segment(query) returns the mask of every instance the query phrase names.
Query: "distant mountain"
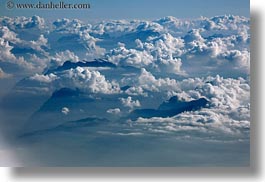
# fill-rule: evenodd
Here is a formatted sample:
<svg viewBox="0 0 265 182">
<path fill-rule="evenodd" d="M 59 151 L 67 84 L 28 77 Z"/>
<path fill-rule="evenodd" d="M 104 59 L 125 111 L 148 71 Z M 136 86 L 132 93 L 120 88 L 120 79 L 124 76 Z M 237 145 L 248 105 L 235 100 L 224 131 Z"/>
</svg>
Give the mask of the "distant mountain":
<svg viewBox="0 0 265 182">
<path fill-rule="evenodd" d="M 63 65 L 51 70 L 46 71 L 45 74 L 49 74 L 49 73 L 61 71 L 68 70 L 74 68 L 72 69 L 79 67 L 106 67 L 115 68 L 116 66 L 116 65 L 110 62 L 106 61 L 102 59 L 96 59 L 93 61 L 81 61 L 77 62 L 65 61 Z"/>
<path fill-rule="evenodd" d="M 190 110 L 196 110 L 202 108 L 200 107 L 205 107 L 208 102 L 205 98 L 201 98 L 196 100 L 189 101 L 191 102 L 180 101 L 177 96 L 174 96 L 169 99 L 169 100 L 164 102 L 159 106 L 158 110 L 163 110 L 161 111 L 168 110 L 175 110 L 179 108 Z"/>
<path fill-rule="evenodd" d="M 26 137 L 30 137 L 39 135 L 43 135 L 55 132 L 61 132 L 59 131 L 66 132 L 70 132 L 75 131 L 81 129 L 91 129 L 91 127 L 96 127 L 102 124 L 106 124 L 110 122 L 110 121 L 104 118 L 100 118 L 89 117 L 82 119 L 79 120 L 69 121 L 68 121 L 53 127 L 46 129 L 42 129 L 24 133 L 25 134 L 23 134 L 19 136 L 23 138 Z"/>
<path fill-rule="evenodd" d="M 86 98 L 86 100 L 83 96 L 85 95 L 78 89 L 62 88 L 53 93 L 51 97 L 43 104 L 39 110 L 40 111 L 45 112 L 49 111 L 53 111 L 58 110 L 59 112 L 61 108 L 64 107 L 72 105 L 77 102 L 88 102 L 93 100 L 94 99 Z"/>
<path fill-rule="evenodd" d="M 128 89 L 132 87 L 128 85 L 125 86 L 121 87 L 121 90 L 124 91 L 128 90 Z"/>
<path fill-rule="evenodd" d="M 120 103 L 117 102 L 117 98 L 110 95 L 104 95 L 104 98 L 100 98 L 99 95 L 94 95 L 91 93 L 85 93 L 77 89 L 65 88 L 61 88 L 53 93 L 52 96 L 41 105 L 40 108 L 35 111 L 28 120 L 27 124 L 25 126 L 25 130 L 29 131 L 33 131 L 46 129 L 51 128 L 70 120 L 77 120 L 81 118 L 92 117 L 98 118 L 99 117 L 107 117 L 108 115 L 107 110 L 112 107 L 115 108 L 119 107 Z"/>
<path fill-rule="evenodd" d="M 112 99 L 110 98 L 102 100 L 98 100 L 94 98 L 91 98 L 77 89 L 62 88 L 62 89 L 55 91 L 52 95 L 30 118 L 22 133 L 21 137 L 26 137 L 37 136 L 62 132 L 71 132 L 80 133 L 84 132 L 86 133 L 95 132 L 100 129 L 107 130 L 109 126 L 115 123 L 119 126 L 115 130 L 119 131 L 122 123 L 127 119 L 135 120 L 140 117 L 144 118 L 161 117 L 172 117 L 186 111 L 195 111 L 207 106 L 209 102 L 204 98 L 194 100 L 187 102 L 179 100 L 177 96 L 172 97 L 168 100 L 159 105 L 158 109 L 136 109 L 127 116 L 123 116 L 115 119 L 112 118 L 104 119 L 110 116 L 106 114 L 106 108 L 118 107 Z M 67 108 L 69 109 L 69 113 L 63 113 L 61 108 Z"/>
<path fill-rule="evenodd" d="M 129 116 L 132 120 L 135 120 L 140 117 L 146 118 L 157 117 L 171 117 L 183 112 L 188 111 L 198 110 L 199 109 L 207 106 L 208 102 L 205 98 L 201 98 L 197 100 L 189 101 L 191 102 L 180 101 L 177 96 L 174 96 L 169 99 L 169 100 L 162 103 L 158 108 L 159 109 L 138 109 L 133 111 Z"/>
<path fill-rule="evenodd" d="M 86 94 L 77 89 L 63 88 L 54 92 L 50 98 L 43 104 L 41 106 L 38 110 L 33 113 L 29 119 L 29 120 L 25 127 L 25 130 L 32 131 L 30 130 L 42 129 L 52 127 L 62 123 L 68 120 L 74 119 L 78 119 L 86 116 L 84 112 L 81 108 L 85 108 L 88 103 L 93 102 L 93 99 L 89 98 Z M 69 113 L 63 113 L 61 109 L 66 108 L 69 110 Z"/>
</svg>

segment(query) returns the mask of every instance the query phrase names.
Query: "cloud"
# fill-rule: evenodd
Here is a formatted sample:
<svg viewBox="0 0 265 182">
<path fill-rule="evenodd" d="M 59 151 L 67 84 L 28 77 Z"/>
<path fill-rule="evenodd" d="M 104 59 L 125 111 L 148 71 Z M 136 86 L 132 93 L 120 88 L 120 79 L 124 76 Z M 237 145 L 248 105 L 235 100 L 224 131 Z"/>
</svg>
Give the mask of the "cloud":
<svg viewBox="0 0 265 182">
<path fill-rule="evenodd" d="M 230 65 L 233 66 L 234 66 L 235 69 L 237 69 L 241 70 L 246 73 L 249 73 L 250 69 L 250 52 L 248 51 L 231 50 L 229 51 L 224 52 L 219 55 L 220 59 L 228 60 Z"/>
<path fill-rule="evenodd" d="M 65 88 L 78 88 L 83 91 L 87 93 L 92 93 L 113 94 L 118 93 L 120 92 L 120 88 L 118 83 L 114 81 L 112 81 L 106 80 L 105 76 L 100 73 L 99 71 L 95 70 L 91 70 L 87 67 L 78 67 L 76 68 L 67 70 L 60 72 L 56 72 L 48 74 L 36 74 L 30 77 L 29 78 L 30 81 L 35 81 L 44 83 L 49 84 L 50 90 L 51 88 L 53 92 L 54 90 L 55 89 L 67 87 Z"/>
<path fill-rule="evenodd" d="M 16 37 L 16 34 L 8 32 L 10 33 L 4 33 L 0 39 L 0 48 L 1 52 L 0 57 L 0 62 L 11 64 L 18 68 L 14 72 L 14 76 L 15 75 L 19 73 L 24 72 L 25 74 L 29 74 L 33 72 L 38 72 L 43 70 L 47 65 L 48 60 L 46 56 L 49 54 L 41 47 L 46 46 L 47 40 L 41 35 L 39 39 L 36 41 L 28 41 L 22 40 Z M 13 53 L 13 50 L 17 50 L 21 50 L 22 53 L 16 53 L 18 54 Z M 30 49 L 34 51 L 32 52 L 28 52 L 26 51 Z M 42 55 L 41 58 L 35 54 L 37 54 Z"/>
<path fill-rule="evenodd" d="M 80 61 L 79 57 L 76 55 L 75 54 L 75 53 L 68 50 L 61 52 L 57 52 L 55 55 L 51 57 L 51 60 L 48 67 L 50 69 L 54 69 L 58 67 L 63 65 L 64 63 L 65 62 L 70 60 L 72 62 L 76 62 Z"/>
<path fill-rule="evenodd" d="M 155 22 L 139 20 L 134 20 L 130 21 L 124 20 L 111 20 L 109 21 L 104 21 L 96 24 L 95 26 L 91 27 L 93 34 L 103 35 L 107 35 L 113 38 L 119 37 L 126 36 L 126 34 L 130 34 L 133 37 L 137 35 L 138 33 L 138 38 L 143 39 L 154 33 L 159 33 L 157 32 L 163 31 L 163 27 L 157 23 Z M 143 33 L 141 34 L 142 36 L 140 38 L 139 33 Z"/>
<path fill-rule="evenodd" d="M 133 49 L 129 49 L 129 50 L 124 47 L 124 44 L 118 44 L 121 46 L 111 51 L 111 54 L 107 55 L 107 60 L 117 65 L 127 66 L 142 67 L 146 66 L 152 63 L 153 57 L 145 51 L 141 51 Z"/>
<path fill-rule="evenodd" d="M 244 17 L 230 15 L 228 16 L 217 16 L 210 18 L 202 17 L 197 19 L 183 20 L 172 17 L 167 17 L 152 21 L 143 21 L 139 20 L 129 21 L 123 20 L 99 22 L 92 25 L 84 23 L 79 20 L 60 19 L 53 22 L 54 27 L 50 28 L 50 24 L 38 16 L 34 16 L 29 18 L 21 17 L 11 18 L 5 17 L 1 18 L 0 25 L 2 28 L 0 34 L 4 42 L 8 45 L 3 48 L 3 52 L 0 56 L 13 60 L 13 63 L 32 70 L 40 72 L 46 67 L 52 67 L 60 65 L 68 58 L 73 61 L 85 59 L 89 60 L 91 59 L 104 57 L 109 61 L 119 66 L 131 66 L 139 68 L 144 68 L 149 71 L 154 75 L 164 74 L 169 75 L 173 74 L 178 75 L 204 76 L 206 74 L 236 77 L 248 74 L 250 58 L 249 42 L 250 38 L 249 19 Z M 27 50 L 31 57 L 26 54 L 18 55 L 11 52 L 17 49 Z M 29 35 L 25 36 L 20 35 L 22 30 L 28 32 Z M 65 57 L 61 56 L 57 54 L 65 54 Z M 118 41 L 123 43 L 117 46 Z M 36 59 L 32 59 L 33 54 Z M 47 60 L 52 60 L 49 64 Z M 45 62 L 46 66 L 41 63 Z M 44 61 L 36 61 L 42 59 Z"/>
<path fill-rule="evenodd" d="M 126 107 L 130 108 L 131 109 L 135 108 L 136 107 L 140 107 L 141 105 L 139 100 L 133 100 L 132 97 L 128 96 L 130 97 L 124 98 L 122 98 L 120 99 L 122 104 Z"/>
<path fill-rule="evenodd" d="M 9 29 L 14 30 L 28 29 L 32 30 L 33 29 L 41 29 L 45 28 L 45 20 L 42 18 L 38 16 L 26 17 L 20 16 L 22 17 L 13 17 L 15 18 L 7 17 L 0 17 L 0 21 L 1 25 L 7 26 Z"/>
<path fill-rule="evenodd" d="M 181 36 L 190 30 L 190 29 L 195 28 L 197 27 L 196 22 L 197 21 L 191 20 L 184 20 L 178 19 L 175 17 L 171 16 L 167 16 L 159 19 L 154 22 L 156 22 L 163 26 L 165 30 L 173 35 L 180 36 Z"/>
<path fill-rule="evenodd" d="M 39 40 L 33 41 L 35 40 L 28 42 L 30 43 L 30 47 L 34 49 L 35 50 L 39 51 L 40 52 L 45 52 L 42 47 L 49 47 L 47 46 L 48 40 L 48 39 L 44 37 L 45 36 L 41 34 L 38 39 Z"/>
<path fill-rule="evenodd" d="M 118 108 L 113 108 L 115 109 L 109 109 L 108 108 L 107 113 L 116 115 L 120 113 L 122 111 Z"/>
<path fill-rule="evenodd" d="M 0 56 L 0 60 L 5 61 L 11 61 L 16 60 L 16 58 L 11 52 L 11 51 L 13 47 L 9 45 L 9 42 L 4 40 L 3 38 L 0 38 L 0 48 L 1 52 Z"/>
<path fill-rule="evenodd" d="M 96 44 L 102 40 L 91 35 L 92 34 L 91 25 L 89 24 L 85 24 L 79 20 L 75 19 L 74 20 L 64 19 L 59 19 L 52 23 L 55 27 L 55 29 L 49 33 L 52 38 L 53 36 L 55 40 L 54 45 L 51 45 L 51 47 L 62 50 L 78 51 L 80 55 L 78 56 L 86 57 L 86 59 L 93 59 L 98 58 L 104 55 L 105 53 L 105 49 Z M 71 45 L 76 45 L 74 46 Z"/>
<path fill-rule="evenodd" d="M 17 39 L 17 34 L 14 32 L 8 29 L 8 27 L 4 26 L 0 26 L 1 28 L 0 33 L 0 37 L 1 37 L 5 40 L 7 41 L 16 43 L 20 43 L 21 41 L 18 37 Z"/>
<path fill-rule="evenodd" d="M 217 110 L 209 109 L 203 109 L 198 111 L 185 112 L 173 117 L 169 117 L 165 118 L 157 117 L 148 119 L 146 118 L 140 118 L 136 121 L 136 125 L 141 125 L 148 126 L 150 132 L 155 132 L 177 133 L 181 136 L 182 135 L 189 135 L 193 137 L 201 138 L 205 140 L 209 139 L 209 134 L 212 140 L 213 139 L 222 141 L 229 140 L 248 139 L 249 136 L 250 122 L 249 120 L 239 119 L 237 120 L 232 118 L 227 115 L 222 113 Z"/>
<path fill-rule="evenodd" d="M 198 78 L 193 79 L 193 78 L 186 79 L 178 83 L 180 87 L 181 92 L 177 93 L 177 95 L 185 100 L 197 99 L 199 97 L 206 97 L 210 102 L 212 106 L 224 109 L 230 111 L 244 105 L 249 105 L 250 90 L 249 81 L 242 78 L 237 79 L 229 78 L 224 78 L 217 75 L 216 77 Z"/>
<path fill-rule="evenodd" d="M 68 115 L 68 114 L 70 111 L 70 109 L 66 107 L 63 107 L 61 111 L 64 115 Z"/>
<path fill-rule="evenodd" d="M 36 51 L 38 51 L 42 53 L 46 53 L 45 52 L 43 49 L 43 47 L 48 47 L 47 42 L 48 44 L 48 40 L 41 31 L 35 34 L 34 31 L 30 30 L 24 30 L 29 34 L 34 34 L 34 36 L 29 36 L 31 37 L 29 38 L 34 40 L 29 40 L 28 35 L 21 36 L 20 34 L 24 33 L 23 32 L 21 33 L 17 27 L 13 30 L 4 25 L 0 25 L 1 28 L 0 35 L 5 41 L 9 41 L 8 42 L 13 44 L 15 46 L 13 47 L 22 48 L 30 48 Z M 36 39 L 36 40 L 33 39 L 37 38 Z"/>
<path fill-rule="evenodd" d="M 144 89 L 152 91 L 160 91 L 159 88 L 164 89 L 171 90 L 177 88 L 173 88 L 176 86 L 176 80 L 167 78 L 163 79 L 157 79 L 149 72 L 143 68 L 141 69 L 141 73 L 138 79 L 139 83 Z M 170 89 L 168 88 L 171 87 Z"/>
<path fill-rule="evenodd" d="M 29 80 L 32 80 L 45 83 L 50 83 L 59 78 L 54 74 L 52 73 L 47 75 L 35 74 L 35 75 L 30 77 Z"/>
<path fill-rule="evenodd" d="M 209 40 L 202 38 L 201 34 L 202 32 L 197 31 L 196 37 L 187 39 L 185 42 L 186 44 L 186 52 L 182 58 L 183 67 L 185 67 L 185 71 L 189 74 L 198 76 L 204 72 L 205 73 L 214 75 L 215 74 L 220 74 L 226 76 L 232 76 L 237 75 L 243 76 L 249 73 L 250 62 L 250 58 L 249 43 L 247 42 L 244 43 L 245 40 L 239 34 L 233 35 L 226 37 L 219 36 L 212 38 Z M 185 65 L 193 65 L 192 69 Z"/>
<path fill-rule="evenodd" d="M 0 79 L 7 78 L 13 77 L 12 76 L 12 75 L 4 72 L 0 67 Z"/>
<path fill-rule="evenodd" d="M 8 41 L 6 41 L 0 37 L 0 53 L 1 51 L 0 58 L 0 62 L 5 62 L 13 64 L 27 70 L 34 68 L 32 64 L 25 61 L 23 57 L 19 57 L 17 58 L 11 51 L 13 48 L 13 46 L 10 46 Z"/>
<path fill-rule="evenodd" d="M 148 95 L 144 90 L 142 87 L 138 86 L 133 86 L 129 88 L 124 92 L 129 95 L 139 96 L 143 96 L 147 97 Z"/>
<path fill-rule="evenodd" d="M 83 24 L 81 20 L 75 19 L 72 20 L 65 18 L 61 19 L 58 19 L 52 23 L 55 27 L 56 31 L 60 31 L 59 32 L 64 34 L 69 33 L 78 33 L 80 32 L 80 28 L 85 27 L 89 28 L 90 27 L 89 23 L 87 26 Z"/>
<path fill-rule="evenodd" d="M 200 43 L 202 43 L 206 40 L 201 36 L 200 32 L 204 30 L 201 29 L 192 29 L 192 30 L 187 33 L 187 34 L 184 38 L 186 44 L 189 44 L 197 42 Z"/>
<path fill-rule="evenodd" d="M 68 70 L 63 72 L 60 76 L 60 80 L 61 84 L 65 84 L 65 86 L 69 86 L 70 88 L 75 87 L 80 88 L 80 89 L 94 93 L 102 93 L 106 94 L 119 93 L 120 89 L 118 83 L 107 81 L 104 75 L 103 75 L 98 71 L 92 71 L 88 68 L 76 67 L 78 68 Z"/>
<path fill-rule="evenodd" d="M 110 51 L 110 53 L 106 55 L 108 60 L 109 61 L 117 65 L 126 66 L 131 66 L 139 68 L 146 68 L 152 70 L 156 72 L 163 72 L 177 74 L 184 74 L 184 72 L 181 68 L 182 63 L 180 58 L 174 58 L 175 56 L 183 54 L 181 49 L 184 45 L 183 40 L 179 38 L 176 38 L 171 35 L 167 33 L 161 35 L 158 37 L 149 37 L 148 42 L 143 42 L 139 39 L 135 39 L 136 49 L 128 49 L 124 46 L 127 44 L 118 44 L 120 46 Z"/>
<path fill-rule="evenodd" d="M 220 15 L 222 16 L 217 16 L 210 18 L 203 18 L 202 24 L 203 22 L 204 28 L 208 31 L 212 31 L 215 33 L 217 32 L 222 33 L 226 35 L 225 33 L 231 33 L 229 34 L 236 32 L 241 29 L 244 28 L 248 28 L 250 22 L 248 18 L 240 16 L 230 15 Z"/>
</svg>

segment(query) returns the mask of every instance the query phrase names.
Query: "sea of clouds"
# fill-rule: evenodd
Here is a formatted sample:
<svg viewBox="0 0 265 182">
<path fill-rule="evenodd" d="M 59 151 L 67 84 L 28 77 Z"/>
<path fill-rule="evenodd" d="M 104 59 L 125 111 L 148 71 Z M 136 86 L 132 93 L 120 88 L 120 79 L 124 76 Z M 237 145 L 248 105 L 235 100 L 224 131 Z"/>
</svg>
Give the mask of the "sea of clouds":
<svg viewBox="0 0 265 182">
<path fill-rule="evenodd" d="M 136 133 L 144 134 L 146 132 L 157 134 L 165 133 L 176 134 L 187 137 L 199 137 L 210 140 L 249 140 L 250 118 L 250 22 L 249 18 L 230 15 L 223 15 L 210 18 L 202 17 L 197 19 L 185 20 L 172 17 L 167 17 L 152 21 L 138 20 L 121 20 L 105 21 L 92 24 L 84 23 L 78 20 L 60 19 L 53 22 L 49 22 L 38 16 L 28 17 L 0 17 L 0 80 L 16 79 L 20 80 L 11 93 L 22 93 L 36 95 L 46 95 L 48 99 L 55 91 L 64 88 L 77 89 L 91 97 L 101 99 L 104 105 L 104 97 L 112 97 L 113 107 L 106 108 L 104 117 L 124 117 L 135 109 L 148 108 L 156 108 L 163 102 L 168 100 L 173 96 L 177 96 L 180 101 L 190 101 L 205 97 L 209 102 L 209 106 L 200 110 L 184 112 L 172 117 L 139 118 L 129 124 L 135 127 Z M 99 66 L 93 67 L 78 66 L 64 69 L 64 64 L 68 61 L 75 63 L 93 61 L 100 58 L 114 66 L 110 67 Z M 69 118 L 73 110 L 78 109 L 83 112 L 82 108 L 72 108 L 67 105 L 57 112 Z M 138 130 L 142 127 L 143 131 Z"/>
</svg>

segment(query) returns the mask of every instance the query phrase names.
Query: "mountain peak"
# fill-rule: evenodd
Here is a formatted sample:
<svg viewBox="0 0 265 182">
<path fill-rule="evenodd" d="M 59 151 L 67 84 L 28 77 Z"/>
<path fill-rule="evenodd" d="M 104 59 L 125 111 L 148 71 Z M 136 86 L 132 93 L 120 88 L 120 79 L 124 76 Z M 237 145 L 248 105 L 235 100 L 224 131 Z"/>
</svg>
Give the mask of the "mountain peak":
<svg viewBox="0 0 265 182">
<path fill-rule="evenodd" d="M 52 94 L 52 98 L 58 98 L 65 97 L 78 96 L 80 93 L 79 89 L 75 89 L 74 91 L 74 89 L 66 88 L 62 88 L 56 91 Z"/>
</svg>

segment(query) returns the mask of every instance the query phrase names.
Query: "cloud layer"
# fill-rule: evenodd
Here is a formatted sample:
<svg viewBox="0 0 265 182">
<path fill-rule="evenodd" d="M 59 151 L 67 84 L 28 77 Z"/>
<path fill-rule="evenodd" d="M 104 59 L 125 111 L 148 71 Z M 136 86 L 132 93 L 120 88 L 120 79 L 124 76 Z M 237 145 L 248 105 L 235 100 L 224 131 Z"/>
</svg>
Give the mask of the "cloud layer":
<svg viewBox="0 0 265 182">
<path fill-rule="evenodd" d="M 47 22 L 42 17 L 34 16 L 29 18 L 23 17 L 10 18 L 6 17 L 0 17 L 0 78 L 12 79 L 12 77 L 19 77 L 24 78 L 14 89 L 18 91 L 50 95 L 57 90 L 64 88 L 77 89 L 92 98 L 96 98 L 104 107 L 106 116 L 113 115 L 122 117 L 136 109 L 156 109 L 158 105 L 176 95 L 181 101 L 189 101 L 204 98 L 209 101 L 209 107 L 200 110 L 185 112 L 172 117 L 138 118 L 134 126 L 142 126 L 151 132 L 166 132 L 177 133 L 186 131 L 185 135 L 194 135 L 213 139 L 228 138 L 245 139 L 249 137 L 250 119 L 250 85 L 249 81 L 250 61 L 250 36 L 249 19 L 244 17 L 228 15 L 209 18 L 203 17 L 197 19 L 183 20 L 172 17 L 166 17 L 153 21 L 135 20 L 129 21 L 123 20 L 98 22 L 94 24 L 87 24 L 77 20 L 59 19 L 51 23 Z M 76 113 L 74 108 L 63 107 L 60 112 L 70 118 L 72 113 Z"/>
</svg>

